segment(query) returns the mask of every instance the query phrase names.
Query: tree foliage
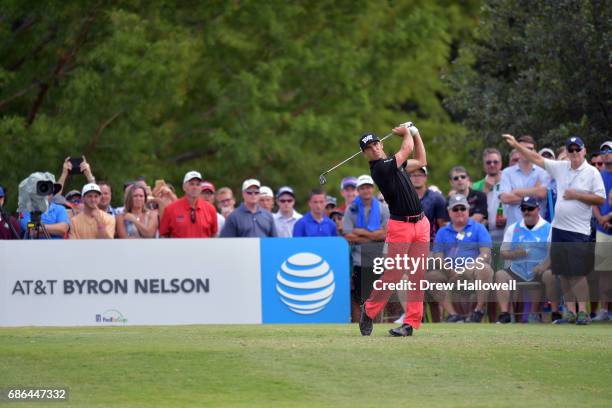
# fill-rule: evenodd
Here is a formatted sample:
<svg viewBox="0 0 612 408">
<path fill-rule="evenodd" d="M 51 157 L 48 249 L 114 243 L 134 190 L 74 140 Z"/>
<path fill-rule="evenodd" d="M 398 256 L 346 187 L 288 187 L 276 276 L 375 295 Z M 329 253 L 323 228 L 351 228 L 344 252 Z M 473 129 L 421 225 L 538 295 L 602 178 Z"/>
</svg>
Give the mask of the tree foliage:
<svg viewBox="0 0 612 408">
<path fill-rule="evenodd" d="M 134 177 L 163 178 L 178 185 L 185 171 L 198 168 L 212 182 L 237 188 L 243 179 L 255 176 L 274 188 L 290 183 L 303 195 L 318 183 L 318 174 L 358 149 L 357 137 L 367 129 L 386 134 L 393 125 L 409 119 L 417 122 L 427 140 L 431 167 L 442 172 L 466 156 L 460 151 L 448 151 L 446 145 L 464 141 L 464 128 L 452 122 L 441 102 L 448 89 L 441 76 L 447 69 L 452 53 L 475 25 L 479 2 L 380 1 L 211 1 L 186 4 L 165 1 L 61 2 L 6 1 L 0 13 L 0 140 L 4 147 L 0 153 L 0 180 L 12 187 L 33 171 L 48 170 L 57 174 L 65 156 L 85 154 L 98 179 L 107 179 L 116 187 Z M 335 190 L 342 175 L 367 173 L 367 163 L 359 159 L 328 179 Z M 78 188 L 82 180 L 76 179 L 71 185 Z"/>
<path fill-rule="evenodd" d="M 541 145 L 559 146 L 569 134 L 578 134 L 585 138 L 585 142 L 597 148 L 602 141 L 609 140 L 612 127 L 612 93 L 610 68 L 612 43 L 612 8 L 610 2 L 603 0 L 545 0 L 539 1 L 517 0 L 508 1 L 488 0 L 485 5 L 474 43 L 465 49 L 449 82 L 455 93 L 446 101 L 457 116 L 461 117 L 473 136 L 485 140 L 490 145 L 500 145 L 500 133 L 531 134 L 537 137 Z"/>
</svg>

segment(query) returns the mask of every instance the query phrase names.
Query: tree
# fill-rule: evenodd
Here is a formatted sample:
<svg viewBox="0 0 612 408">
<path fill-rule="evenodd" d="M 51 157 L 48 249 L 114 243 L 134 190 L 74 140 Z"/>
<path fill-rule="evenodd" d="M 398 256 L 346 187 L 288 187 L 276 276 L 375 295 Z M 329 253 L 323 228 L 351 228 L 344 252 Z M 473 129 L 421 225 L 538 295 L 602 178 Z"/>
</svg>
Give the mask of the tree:
<svg viewBox="0 0 612 408">
<path fill-rule="evenodd" d="M 485 3 L 481 22 L 472 45 L 464 50 L 449 81 L 454 94 L 446 100 L 448 105 L 470 130 L 474 138 L 485 140 L 488 145 L 500 145 L 500 134 L 507 132 L 515 134 L 531 134 L 537 137 L 539 145 L 558 146 L 571 134 L 580 134 L 587 144 L 597 149 L 602 140 L 610 140 L 612 88 L 610 84 L 610 63 L 612 7 L 609 2 L 598 0 L 546 0 L 538 1 L 516 0 L 511 1 L 489 0 Z"/>
<path fill-rule="evenodd" d="M 440 76 L 448 65 L 450 53 L 472 28 L 479 2 L 434 2 L 411 0 L 392 2 L 383 1 L 259 2 L 206 2 L 185 7 L 165 0 L 149 2 L 45 3 L 10 1 L 0 12 L 0 50 L 0 141 L 11 148 L 0 151 L 0 172 L 4 181 L 14 185 L 35 170 L 58 171 L 65 156 L 85 153 L 97 177 L 110 180 L 116 190 L 124 181 L 142 175 L 149 179 L 164 178 L 178 186 L 185 171 L 196 168 L 216 184 L 238 188 L 243 178 L 256 177 L 275 188 L 286 183 L 295 186 L 302 196 L 317 184 L 319 172 L 358 149 L 357 136 L 370 129 L 385 134 L 392 125 L 408 119 L 415 121 L 429 140 L 431 166 L 456 164 L 463 153 L 448 148 L 454 138 L 462 144 L 464 129 L 453 123 L 441 103 L 447 88 Z M 329 178 L 333 192 L 343 175 L 368 172 L 364 160 L 358 160 Z M 72 187 L 81 187 L 77 178 Z"/>
</svg>

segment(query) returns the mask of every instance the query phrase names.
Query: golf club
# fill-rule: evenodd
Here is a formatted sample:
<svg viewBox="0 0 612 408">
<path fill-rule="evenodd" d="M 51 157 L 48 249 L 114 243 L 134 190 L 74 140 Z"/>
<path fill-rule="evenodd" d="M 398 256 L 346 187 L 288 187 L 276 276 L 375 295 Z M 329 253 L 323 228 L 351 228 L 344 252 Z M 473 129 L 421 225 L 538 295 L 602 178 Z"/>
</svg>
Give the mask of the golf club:
<svg viewBox="0 0 612 408">
<path fill-rule="evenodd" d="M 325 184 L 327 181 L 325 177 L 325 175 L 329 173 L 352 159 L 362 153 L 363 152 L 359 151 L 358 152 L 349 157 L 343 161 L 337 164 L 331 168 L 324 172 L 319 176 L 319 181 L 321 185 Z M 391 136 L 395 134 L 393 132 L 386 135 L 381 139 L 380 140 L 381 142 L 385 140 Z M 411 122 L 406 122 L 408 123 L 402 124 L 406 127 L 410 128 L 414 126 L 415 125 Z M 413 130 L 411 130 L 411 133 L 413 133 Z"/>
</svg>

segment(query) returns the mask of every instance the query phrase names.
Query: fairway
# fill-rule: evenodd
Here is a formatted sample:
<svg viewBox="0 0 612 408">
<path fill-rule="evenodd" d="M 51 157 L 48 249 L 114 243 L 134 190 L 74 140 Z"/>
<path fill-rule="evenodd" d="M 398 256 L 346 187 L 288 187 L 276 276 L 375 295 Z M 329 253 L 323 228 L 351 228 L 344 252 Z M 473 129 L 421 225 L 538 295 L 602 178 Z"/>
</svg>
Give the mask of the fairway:
<svg viewBox="0 0 612 408">
<path fill-rule="evenodd" d="M 604 324 L 587 326 L 427 324 L 411 338 L 389 338 L 385 333 L 392 325 L 375 325 L 373 337 L 360 337 L 357 325 L 295 325 L 120 327 L 90 328 L 36 328 L 0 329 L 0 387 L 20 386 L 69 387 L 68 403 L 15 403 L 2 406 L 95 406 L 99 407 L 200 406 L 286 407 L 291 406 L 470 406 L 609 406 L 612 399 L 612 325 Z"/>
</svg>

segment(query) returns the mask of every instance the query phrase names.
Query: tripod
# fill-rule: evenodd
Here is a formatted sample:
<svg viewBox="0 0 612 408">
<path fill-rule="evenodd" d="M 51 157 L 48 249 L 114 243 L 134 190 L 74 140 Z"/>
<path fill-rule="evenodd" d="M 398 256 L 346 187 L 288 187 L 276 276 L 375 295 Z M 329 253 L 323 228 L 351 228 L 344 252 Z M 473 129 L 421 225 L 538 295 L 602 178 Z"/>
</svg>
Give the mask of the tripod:
<svg viewBox="0 0 612 408">
<path fill-rule="evenodd" d="M 10 215 L 6 214 L 2 205 L 0 205 L 0 218 L 5 221 L 5 222 L 10 230 L 15 239 L 20 239 L 19 235 L 16 231 L 13 225 L 12 226 Z"/>
<path fill-rule="evenodd" d="M 42 211 L 32 211 L 31 214 L 31 220 L 27 223 L 27 228 L 24 239 L 40 239 L 42 238 L 49 239 L 51 238 L 49 233 L 45 226 L 41 223 L 41 219 Z"/>
</svg>

